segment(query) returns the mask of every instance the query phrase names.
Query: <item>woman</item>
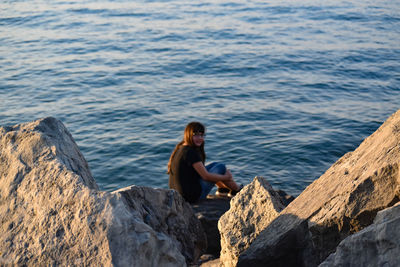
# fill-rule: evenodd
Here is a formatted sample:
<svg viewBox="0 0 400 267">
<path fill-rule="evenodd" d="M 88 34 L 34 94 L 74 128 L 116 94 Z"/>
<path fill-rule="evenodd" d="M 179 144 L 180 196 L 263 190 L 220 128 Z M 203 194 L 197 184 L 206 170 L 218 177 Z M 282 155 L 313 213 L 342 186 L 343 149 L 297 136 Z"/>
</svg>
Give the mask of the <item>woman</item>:
<svg viewBox="0 0 400 267">
<path fill-rule="evenodd" d="M 218 163 L 213 163 L 206 166 L 204 164 L 206 157 L 204 149 L 205 128 L 200 122 L 191 122 L 185 128 L 183 140 L 177 144 L 171 155 L 168 165 L 168 172 L 170 176 L 169 181 L 169 187 L 177 191 L 189 202 L 193 203 L 201 199 L 205 199 L 215 184 L 218 188 L 217 195 L 227 194 L 229 192 L 228 196 L 234 196 L 242 188 L 233 179 L 231 172 L 227 170 L 224 164 Z"/>
</svg>

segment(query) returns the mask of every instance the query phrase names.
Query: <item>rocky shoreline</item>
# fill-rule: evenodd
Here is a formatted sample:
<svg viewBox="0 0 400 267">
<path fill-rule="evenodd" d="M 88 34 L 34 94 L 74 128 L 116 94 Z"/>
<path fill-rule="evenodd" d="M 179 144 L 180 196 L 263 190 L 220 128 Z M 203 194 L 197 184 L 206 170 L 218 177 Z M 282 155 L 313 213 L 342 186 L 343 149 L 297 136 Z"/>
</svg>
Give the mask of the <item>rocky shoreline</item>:
<svg viewBox="0 0 400 267">
<path fill-rule="evenodd" d="M 265 178 L 257 177 L 231 200 L 211 198 L 202 203 L 191 206 L 177 193 L 171 190 L 132 186 L 112 192 L 103 192 L 99 190 L 86 161 L 65 126 L 58 120 L 51 117 L 9 127 L 0 127 L 0 206 L 1 224 L 0 247 L 0 266 L 16 265 L 37 266 L 47 265 L 90 266 L 197 266 L 209 259 L 219 257 L 218 260 L 206 262 L 204 266 L 398 266 L 400 250 L 400 110 L 395 113 L 374 133 L 363 141 L 355 151 L 348 153 L 341 158 L 291 202 L 287 198 L 271 187 Z"/>
</svg>

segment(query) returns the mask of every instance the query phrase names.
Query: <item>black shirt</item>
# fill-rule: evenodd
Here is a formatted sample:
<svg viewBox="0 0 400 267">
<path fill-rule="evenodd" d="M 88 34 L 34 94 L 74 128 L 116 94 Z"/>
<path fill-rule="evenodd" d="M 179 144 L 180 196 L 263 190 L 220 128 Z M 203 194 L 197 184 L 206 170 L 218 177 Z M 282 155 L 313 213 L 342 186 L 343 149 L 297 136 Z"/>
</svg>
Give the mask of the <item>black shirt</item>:
<svg viewBox="0 0 400 267">
<path fill-rule="evenodd" d="M 193 167 L 192 164 L 203 161 L 200 154 L 195 148 L 188 146 L 181 146 L 176 152 L 172 160 L 171 165 L 171 169 L 169 181 L 169 187 L 179 192 L 187 201 L 192 203 L 197 201 L 200 197 L 202 189 L 201 188 L 200 181 L 201 177 Z"/>
</svg>

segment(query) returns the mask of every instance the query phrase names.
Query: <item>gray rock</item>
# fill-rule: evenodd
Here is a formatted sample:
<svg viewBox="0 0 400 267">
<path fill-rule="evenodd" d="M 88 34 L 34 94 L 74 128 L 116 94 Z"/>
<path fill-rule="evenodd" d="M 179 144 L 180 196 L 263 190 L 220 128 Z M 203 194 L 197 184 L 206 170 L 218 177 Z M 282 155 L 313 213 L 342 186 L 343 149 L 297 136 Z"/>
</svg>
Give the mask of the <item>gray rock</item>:
<svg viewBox="0 0 400 267">
<path fill-rule="evenodd" d="M 249 248 L 239 256 L 238 266 L 316 266 L 334 252 L 338 244 L 346 237 L 363 229 L 372 223 L 378 211 L 391 206 L 399 200 L 400 194 L 400 174 L 399 170 L 400 158 L 400 110 L 394 114 L 373 134 L 364 140 L 360 146 L 353 152 L 346 154 L 327 170 L 320 178 L 315 181 L 286 208 L 281 213 L 253 242 Z"/>
<path fill-rule="evenodd" d="M 204 234 L 189 205 L 175 191 L 139 188 L 122 190 L 118 192 L 110 193 L 98 191 L 98 187 L 90 172 L 88 165 L 70 134 L 61 122 L 53 118 L 46 118 L 34 122 L 8 127 L 0 127 L 0 218 L 1 222 L 0 235 L 0 265 L 37 266 L 75 266 L 79 265 L 92 266 L 185 266 L 187 262 L 194 261 L 204 247 Z M 185 225 L 176 225 L 183 221 Z M 187 229 L 190 224 L 193 228 Z"/>
<path fill-rule="evenodd" d="M 400 266 L 400 203 L 397 205 L 379 212 L 378 213 L 373 224 L 357 233 L 348 237 L 341 242 L 337 248 L 335 253 L 331 254 L 319 267 L 343 266 L 356 267 L 361 266 L 365 267 L 388 266 Z"/>
<path fill-rule="evenodd" d="M 220 266 L 220 262 L 219 259 L 213 259 L 215 260 L 208 261 L 200 265 L 200 267 L 218 267 Z"/>
<path fill-rule="evenodd" d="M 206 234 L 207 238 L 207 248 L 206 253 L 201 256 L 203 257 L 207 256 L 213 259 L 220 257 L 221 247 L 221 236 L 218 227 L 218 222 L 222 215 L 226 213 L 230 208 L 230 202 L 231 198 L 227 197 L 223 197 L 214 195 L 208 195 L 206 199 L 191 205 L 194 211 L 196 216 L 200 221 Z M 295 198 L 285 192 L 281 190 L 277 190 L 275 196 L 279 196 L 281 201 L 285 206 Z"/>
<path fill-rule="evenodd" d="M 177 192 L 173 190 L 155 189 L 147 187 L 131 186 L 113 192 L 113 194 L 121 194 L 124 202 L 130 209 L 132 213 L 139 213 L 139 218 L 157 232 L 162 233 L 168 236 L 174 241 L 175 245 L 185 257 L 189 263 L 196 262 L 205 251 L 207 245 L 207 241 L 205 233 L 200 222 L 196 217 L 191 207 Z"/>
<path fill-rule="evenodd" d="M 255 177 L 253 182 L 243 188 L 231 201 L 229 211 L 224 214 L 219 220 L 218 225 L 221 237 L 221 245 L 220 266 L 236 266 L 239 255 L 241 253 L 249 247 L 251 243 L 266 226 L 274 219 L 278 216 L 280 211 L 284 209 L 281 197 L 263 177 Z"/>
<path fill-rule="evenodd" d="M 230 206 L 230 198 L 224 197 L 219 197 L 214 195 L 210 195 L 205 199 L 191 205 L 194 211 L 196 216 L 200 221 L 206 234 L 207 238 L 207 248 L 205 253 L 210 254 L 217 259 L 219 257 L 221 248 L 220 241 L 220 234 L 218 228 L 218 221 L 225 212 L 229 210 Z"/>
<path fill-rule="evenodd" d="M 294 196 L 289 195 L 284 191 L 280 189 L 276 190 L 276 192 L 279 196 L 281 201 L 285 207 L 289 205 L 295 198 Z"/>
</svg>

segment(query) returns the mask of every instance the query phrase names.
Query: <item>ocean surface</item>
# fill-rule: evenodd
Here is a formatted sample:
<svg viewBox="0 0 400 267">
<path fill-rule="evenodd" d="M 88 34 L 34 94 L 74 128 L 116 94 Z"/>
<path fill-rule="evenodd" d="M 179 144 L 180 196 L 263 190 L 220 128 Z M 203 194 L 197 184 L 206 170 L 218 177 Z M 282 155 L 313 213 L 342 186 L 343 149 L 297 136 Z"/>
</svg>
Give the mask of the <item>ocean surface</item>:
<svg viewBox="0 0 400 267">
<path fill-rule="evenodd" d="M 225 162 L 239 182 L 247 184 L 256 176 L 263 176 L 276 188 L 297 195 L 322 174 L 341 156 L 354 149 L 400 107 L 400 0 L 380 1 L 358 0 L 351 1 L 225 0 L 163 0 L 157 1 L 115 0 L 28 0 L 1 0 L 0 5 L 0 126 L 12 125 L 50 116 L 60 119 L 69 129 L 88 162 L 94 177 L 102 190 L 112 191 L 132 184 L 163 188 L 168 188 L 167 161 L 176 143 L 181 140 L 185 124 L 194 120 L 203 122 L 207 126 L 206 149 L 208 160 Z"/>
</svg>

